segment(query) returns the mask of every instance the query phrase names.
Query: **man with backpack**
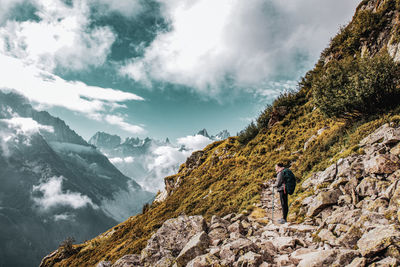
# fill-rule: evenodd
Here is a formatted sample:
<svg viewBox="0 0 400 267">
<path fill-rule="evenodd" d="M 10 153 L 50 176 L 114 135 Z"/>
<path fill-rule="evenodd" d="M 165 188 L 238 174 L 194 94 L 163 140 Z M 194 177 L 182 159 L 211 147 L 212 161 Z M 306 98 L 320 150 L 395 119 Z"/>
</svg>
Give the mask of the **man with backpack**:
<svg viewBox="0 0 400 267">
<path fill-rule="evenodd" d="M 277 187 L 277 191 L 279 192 L 280 196 L 280 200 L 282 208 L 282 212 L 283 218 L 278 221 L 278 223 L 282 224 L 286 223 L 288 211 L 288 194 L 293 194 L 296 184 L 296 180 L 294 175 L 290 169 L 284 167 L 283 163 L 279 163 L 275 165 L 275 169 L 277 174 L 277 181 L 275 185 L 273 186 Z"/>
</svg>

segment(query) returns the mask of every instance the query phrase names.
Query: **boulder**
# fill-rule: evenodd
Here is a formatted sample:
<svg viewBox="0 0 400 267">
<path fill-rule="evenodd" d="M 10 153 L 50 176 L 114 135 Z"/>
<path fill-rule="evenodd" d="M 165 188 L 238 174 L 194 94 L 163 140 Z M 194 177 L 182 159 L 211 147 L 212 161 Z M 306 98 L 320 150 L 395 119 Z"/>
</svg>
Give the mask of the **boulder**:
<svg viewBox="0 0 400 267">
<path fill-rule="evenodd" d="M 393 267 L 398 266 L 398 262 L 399 263 L 396 259 L 391 257 L 388 257 L 372 264 L 371 266 L 376 267 Z"/>
<path fill-rule="evenodd" d="M 235 233 L 244 234 L 244 230 L 242 225 L 240 221 L 237 221 L 233 223 L 234 224 L 229 225 L 227 229 L 228 229 L 228 232 L 233 233 Z"/>
<path fill-rule="evenodd" d="M 103 261 L 99 262 L 96 266 L 97 267 L 112 267 L 112 263 L 109 261 Z"/>
<path fill-rule="evenodd" d="M 355 209 L 349 210 L 345 207 L 341 207 L 341 208 L 335 210 L 331 215 L 325 222 L 327 224 L 337 224 L 352 225 L 356 223 L 361 216 L 362 214 L 362 210 L 360 209 Z"/>
<path fill-rule="evenodd" d="M 154 266 L 161 267 L 168 267 L 173 266 L 175 262 L 175 258 L 169 255 L 165 256 L 156 262 Z"/>
<path fill-rule="evenodd" d="M 223 260 L 228 265 L 234 263 L 237 258 L 237 256 L 242 255 L 250 251 L 257 252 L 258 252 L 258 248 L 257 247 L 253 242 L 248 239 L 244 238 L 240 238 L 240 239 L 230 242 L 222 246 L 219 255 L 222 261 Z"/>
<path fill-rule="evenodd" d="M 271 241 L 263 239 L 257 241 L 255 243 L 258 249 L 260 255 L 261 254 L 263 256 L 263 260 L 268 262 L 272 262 L 273 256 L 276 255 L 277 251 L 277 250 Z"/>
<path fill-rule="evenodd" d="M 271 240 L 273 245 L 279 250 L 277 251 L 283 252 L 287 250 L 288 248 L 292 251 L 296 246 L 298 244 L 302 246 L 304 246 L 305 242 L 295 237 L 287 236 L 280 236 Z"/>
<path fill-rule="evenodd" d="M 337 168 L 336 163 L 330 166 L 323 171 L 318 172 L 314 173 L 307 179 L 302 183 L 302 188 L 304 189 L 308 189 L 313 186 L 315 191 L 316 187 L 317 186 L 326 182 L 333 182 L 336 176 Z"/>
<path fill-rule="evenodd" d="M 332 264 L 335 260 L 338 251 L 330 249 L 332 250 L 323 250 L 315 252 L 312 252 L 304 255 L 304 258 L 299 262 L 298 267 L 313 267 L 328 266 Z"/>
<path fill-rule="evenodd" d="M 372 256 L 385 249 L 391 245 L 395 243 L 400 242 L 400 231 L 393 225 L 388 226 L 379 226 L 372 230 L 363 234 L 361 238 L 357 243 L 360 252 L 364 257 L 368 257 Z"/>
<path fill-rule="evenodd" d="M 360 146 L 372 145 L 376 143 L 391 144 L 395 143 L 400 142 L 400 128 L 393 128 L 389 126 L 390 125 L 386 123 L 380 127 L 371 134 L 369 135 L 360 142 Z"/>
<path fill-rule="evenodd" d="M 285 254 L 280 255 L 278 254 L 274 260 L 274 261 L 277 265 L 278 266 L 290 266 L 291 261 L 289 257 L 289 255 Z"/>
<path fill-rule="evenodd" d="M 144 266 L 141 264 L 140 255 L 132 254 L 128 254 L 130 255 L 126 255 L 116 261 L 112 266 L 113 267 L 125 267 L 140 266 Z"/>
<path fill-rule="evenodd" d="M 202 254 L 204 254 L 209 245 L 209 238 L 207 234 L 203 231 L 203 232 L 199 233 L 192 237 L 188 243 L 185 246 L 177 257 L 176 259 L 176 263 L 180 266 L 184 266 L 190 261 L 196 257 Z"/>
<path fill-rule="evenodd" d="M 396 187 L 393 187 L 392 191 L 390 192 L 389 193 L 390 198 L 389 207 L 395 209 L 400 210 L 400 182 L 397 182 L 396 185 Z M 400 218 L 399 216 L 399 220 L 400 222 Z"/>
<path fill-rule="evenodd" d="M 384 256 L 389 257 L 391 257 L 397 259 L 400 263 L 400 244 L 398 243 L 399 244 L 391 245 L 386 249 Z"/>
<path fill-rule="evenodd" d="M 319 193 L 315 199 L 315 201 L 310 204 L 309 207 L 307 214 L 308 217 L 312 217 L 315 216 L 321 211 L 325 208 L 332 205 L 337 203 L 339 196 L 342 195 L 341 191 L 337 189 L 336 190 L 332 190 L 326 191 Z"/>
<path fill-rule="evenodd" d="M 392 148 L 391 147 L 390 153 L 394 155 L 399 156 L 400 154 L 400 143 L 397 144 L 397 145 Z"/>
<path fill-rule="evenodd" d="M 354 224 L 356 225 L 353 225 L 343 234 L 338 238 L 336 242 L 338 244 L 351 249 L 355 247 L 356 246 L 358 241 L 363 234 L 363 233 L 359 225 L 358 224 Z"/>
<path fill-rule="evenodd" d="M 226 229 L 224 228 L 216 228 L 212 230 L 208 233 L 209 239 L 210 237 L 211 244 L 216 245 L 222 240 L 226 239 L 228 237 L 228 233 Z"/>
<path fill-rule="evenodd" d="M 234 266 L 247 267 L 257 267 L 263 262 L 262 257 L 260 254 L 255 253 L 251 251 L 250 251 L 245 254 L 239 257 L 238 261 L 234 264 Z"/>
<path fill-rule="evenodd" d="M 290 258 L 293 263 L 297 265 L 298 265 L 300 261 L 306 258 L 308 254 L 315 252 L 319 252 L 318 251 L 317 249 L 307 248 L 302 248 L 298 249 L 290 254 Z"/>
<path fill-rule="evenodd" d="M 369 178 L 364 178 L 358 186 L 357 185 L 356 191 L 359 196 L 363 197 L 367 196 L 376 195 L 378 192 L 377 188 L 375 188 L 375 185 L 378 180 L 377 179 L 368 177 Z"/>
<path fill-rule="evenodd" d="M 229 221 L 226 220 L 221 218 L 218 216 L 214 215 L 213 217 L 212 215 L 210 226 L 210 230 L 212 230 L 218 228 L 225 228 L 230 224 Z"/>
<path fill-rule="evenodd" d="M 326 242 L 331 245 L 335 245 L 336 243 L 336 238 L 332 233 L 332 232 L 327 229 L 323 229 L 318 233 L 318 237 L 323 241 L 327 241 Z"/>
<path fill-rule="evenodd" d="M 381 197 L 388 200 L 392 200 L 392 198 L 398 186 L 399 182 L 398 180 L 394 181 L 381 195 Z"/>
<path fill-rule="evenodd" d="M 345 266 L 347 267 L 365 267 L 367 263 L 367 262 L 366 258 L 361 257 L 357 257 L 355 258 L 354 258 L 352 262 L 349 264 Z"/>
<path fill-rule="evenodd" d="M 365 230 L 365 231 L 369 231 L 373 229 L 378 225 L 381 226 L 385 226 L 385 225 L 389 226 L 389 222 L 385 215 L 377 212 L 371 212 L 367 210 L 363 210 L 363 213 L 360 218 L 358 222 L 361 228 Z"/>
<path fill-rule="evenodd" d="M 206 230 L 206 222 L 202 216 L 188 216 L 184 215 L 176 218 L 167 220 L 148 241 L 146 247 L 142 251 L 141 256 L 141 260 L 149 264 L 154 264 L 162 258 L 168 256 L 177 257 L 186 244 L 193 236 Z"/>
<path fill-rule="evenodd" d="M 400 169 L 397 170 L 388 177 L 387 180 L 393 183 L 393 182 L 398 181 L 400 180 Z"/>
<path fill-rule="evenodd" d="M 219 266 L 219 261 L 217 257 L 213 255 L 207 254 L 203 254 L 205 255 L 198 256 L 189 262 L 187 263 L 186 267 L 208 267 Z"/>
<path fill-rule="evenodd" d="M 277 237 L 280 235 L 277 232 L 273 231 L 268 231 L 269 230 L 262 232 L 262 233 L 261 237 L 265 239 L 270 239 L 272 236 L 272 238 Z"/>
<path fill-rule="evenodd" d="M 350 249 L 340 249 L 336 257 L 336 259 L 333 265 L 336 266 L 344 266 L 352 262 L 352 260 L 360 254 L 358 251 Z"/>
<path fill-rule="evenodd" d="M 400 168 L 400 161 L 399 157 L 392 154 L 379 154 L 371 158 L 364 161 L 364 164 L 366 173 L 373 174 L 390 174 L 394 172 Z"/>
<path fill-rule="evenodd" d="M 384 212 L 387 208 L 389 203 L 386 199 L 380 198 L 373 201 L 367 206 L 367 210 L 372 212 L 376 212 L 381 214 L 385 213 Z"/>
</svg>

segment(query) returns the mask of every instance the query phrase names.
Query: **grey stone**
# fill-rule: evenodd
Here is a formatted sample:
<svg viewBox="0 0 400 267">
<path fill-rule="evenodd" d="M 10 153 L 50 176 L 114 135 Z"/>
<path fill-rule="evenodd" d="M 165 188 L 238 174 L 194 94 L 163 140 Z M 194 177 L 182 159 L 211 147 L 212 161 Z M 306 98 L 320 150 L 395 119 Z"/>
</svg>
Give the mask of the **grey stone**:
<svg viewBox="0 0 400 267">
<path fill-rule="evenodd" d="M 188 243 L 185 246 L 177 257 L 176 260 L 178 266 L 184 266 L 190 261 L 196 257 L 202 254 L 204 254 L 209 245 L 209 239 L 208 235 L 204 232 L 201 232 L 192 237 Z"/>
<path fill-rule="evenodd" d="M 258 267 L 262 262 L 262 256 L 258 254 L 251 251 L 250 251 L 239 257 L 238 261 L 234 264 L 234 266 L 247 267 Z"/>
<path fill-rule="evenodd" d="M 360 240 L 357 242 L 360 252 L 364 257 L 368 257 L 372 256 L 381 251 L 385 249 L 394 243 L 400 241 L 400 233 L 398 229 L 393 225 L 388 226 L 380 226 L 368 232 L 364 233 Z"/>
<path fill-rule="evenodd" d="M 115 262 L 112 266 L 113 267 L 127 267 L 140 266 L 144 266 L 141 264 L 140 257 L 141 256 L 134 254 L 130 254 L 124 256 Z"/>
<path fill-rule="evenodd" d="M 304 255 L 304 258 L 299 262 L 298 267 L 315 267 L 328 266 L 332 264 L 335 260 L 337 253 L 337 251 L 333 250 L 320 250 L 322 251 L 312 252 Z"/>
<path fill-rule="evenodd" d="M 112 267 L 112 263 L 109 261 L 103 261 L 99 262 L 96 266 L 97 267 Z"/>
<path fill-rule="evenodd" d="M 341 191 L 337 189 L 335 190 L 331 190 L 322 192 L 317 195 L 314 202 L 310 204 L 307 214 L 308 218 L 316 215 L 325 208 L 332 205 L 337 203 L 339 196 L 342 195 Z"/>
<path fill-rule="evenodd" d="M 142 250 L 141 257 L 142 260 L 149 264 L 153 264 L 165 256 L 177 257 L 186 244 L 195 235 L 206 230 L 206 222 L 202 216 L 188 216 L 184 215 L 173 219 L 167 220 L 148 241 L 146 247 Z"/>
</svg>

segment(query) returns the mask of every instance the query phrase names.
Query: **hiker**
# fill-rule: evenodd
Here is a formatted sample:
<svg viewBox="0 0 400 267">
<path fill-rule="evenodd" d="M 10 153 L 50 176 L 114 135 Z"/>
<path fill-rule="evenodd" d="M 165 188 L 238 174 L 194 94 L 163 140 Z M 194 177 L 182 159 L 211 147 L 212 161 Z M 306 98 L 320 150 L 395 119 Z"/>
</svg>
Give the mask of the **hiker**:
<svg viewBox="0 0 400 267">
<path fill-rule="evenodd" d="M 277 187 L 277 191 L 279 192 L 280 196 L 280 200 L 282 208 L 282 215 L 283 215 L 282 219 L 278 220 L 278 223 L 282 224 L 286 223 L 287 219 L 288 209 L 288 194 L 293 194 L 296 184 L 295 176 L 293 174 L 290 169 L 284 167 L 283 163 L 279 163 L 275 165 L 275 169 L 277 174 L 277 181 L 275 185 L 273 186 Z"/>
</svg>

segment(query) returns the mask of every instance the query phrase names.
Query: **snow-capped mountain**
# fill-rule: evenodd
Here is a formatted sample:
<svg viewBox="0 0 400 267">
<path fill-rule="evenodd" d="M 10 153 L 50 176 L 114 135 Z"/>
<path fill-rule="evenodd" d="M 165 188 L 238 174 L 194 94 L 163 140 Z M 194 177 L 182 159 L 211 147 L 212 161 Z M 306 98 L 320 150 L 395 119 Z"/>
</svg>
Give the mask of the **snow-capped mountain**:
<svg viewBox="0 0 400 267">
<path fill-rule="evenodd" d="M 199 131 L 196 135 L 178 138 L 176 144 L 172 144 L 168 138 L 164 141 L 149 138 L 141 139 L 137 137 L 126 138 L 124 142 L 120 143 L 117 141 L 122 139 L 118 136 L 109 134 L 102 132 L 97 132 L 88 142 L 95 146 L 108 157 L 111 162 L 124 174 L 135 179 L 144 189 L 152 192 L 156 192 L 164 189 L 164 177 L 174 174 L 179 170 L 179 166 L 190 156 L 192 152 L 203 148 L 208 144 L 214 141 L 225 139 L 231 135 L 225 130 L 210 137 L 206 129 Z"/>
<path fill-rule="evenodd" d="M 215 135 L 210 136 L 208 133 L 208 132 L 205 128 L 201 130 L 197 133 L 197 135 L 201 135 L 210 139 L 214 141 L 222 140 L 226 139 L 231 136 L 229 132 L 226 130 L 224 130 Z"/>
<path fill-rule="evenodd" d="M 42 257 L 49 251 L 54 250 L 66 237 L 73 236 L 78 242 L 92 237 L 141 210 L 143 204 L 152 200 L 154 194 L 144 191 L 135 181 L 121 173 L 106 157 L 67 126 L 61 119 L 53 117 L 47 112 L 35 110 L 25 98 L 13 93 L 0 92 L 0 235 L 0 266 L 31 266 L 38 265 Z M 23 251 L 25 257 L 20 257 Z"/>
<path fill-rule="evenodd" d="M 211 139 L 211 138 L 208 133 L 206 129 L 204 127 L 202 130 L 198 131 L 197 135 L 201 135 Z"/>
</svg>

